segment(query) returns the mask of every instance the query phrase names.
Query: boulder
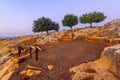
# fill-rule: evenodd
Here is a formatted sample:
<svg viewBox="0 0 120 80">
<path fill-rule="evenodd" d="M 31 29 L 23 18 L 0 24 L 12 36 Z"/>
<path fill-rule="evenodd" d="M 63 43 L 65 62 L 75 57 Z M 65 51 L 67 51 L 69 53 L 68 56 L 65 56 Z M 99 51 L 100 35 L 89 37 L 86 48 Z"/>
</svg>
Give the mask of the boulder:
<svg viewBox="0 0 120 80">
<path fill-rule="evenodd" d="M 101 55 L 100 59 L 99 59 L 95 61 L 81 64 L 70 69 L 71 72 L 75 72 L 75 73 L 72 78 L 72 80 L 86 80 L 88 78 L 92 78 L 92 80 L 120 80 L 120 44 L 116 45 L 105 48 Z"/>
<path fill-rule="evenodd" d="M 106 27 L 104 28 L 115 27 L 120 27 L 120 19 L 115 19 L 109 22 L 104 25 Z"/>
<path fill-rule="evenodd" d="M 110 28 L 104 29 L 95 33 L 91 34 L 91 37 L 102 37 L 115 38 L 120 38 L 120 27 L 112 27 L 114 28 Z"/>
<path fill-rule="evenodd" d="M 4 63 L 11 58 L 11 53 L 9 53 L 5 55 L 1 57 L 0 58 L 0 66 Z"/>
<path fill-rule="evenodd" d="M 60 31 L 58 32 L 54 32 L 48 35 L 44 35 L 35 42 L 41 44 L 52 43 L 57 43 L 61 40 L 64 35 L 65 37 L 66 31 Z"/>
<path fill-rule="evenodd" d="M 109 36 L 115 37 L 116 38 L 120 38 L 120 27 L 116 27 L 118 28 L 115 28 L 110 31 L 109 32 Z"/>
<path fill-rule="evenodd" d="M 84 38 L 84 33 L 76 32 L 74 32 L 74 36 L 73 39 L 79 39 L 83 40 Z"/>
<path fill-rule="evenodd" d="M 9 59 L 5 62 L 5 63 L 0 66 L 0 80 L 9 80 L 9 79 L 14 72 L 18 67 L 19 66 L 18 63 L 19 60 L 16 58 L 11 58 Z"/>
<path fill-rule="evenodd" d="M 91 29 L 93 31 L 90 31 L 90 28 L 88 34 L 89 32 L 93 32 L 89 34 L 94 35 L 99 35 L 96 37 L 107 37 L 120 38 L 120 19 L 115 19 L 111 21 L 105 24 L 104 23 L 104 27 L 99 29 L 99 28 L 93 30 Z M 97 31 L 97 29 L 98 29 L 98 30 Z"/>
</svg>

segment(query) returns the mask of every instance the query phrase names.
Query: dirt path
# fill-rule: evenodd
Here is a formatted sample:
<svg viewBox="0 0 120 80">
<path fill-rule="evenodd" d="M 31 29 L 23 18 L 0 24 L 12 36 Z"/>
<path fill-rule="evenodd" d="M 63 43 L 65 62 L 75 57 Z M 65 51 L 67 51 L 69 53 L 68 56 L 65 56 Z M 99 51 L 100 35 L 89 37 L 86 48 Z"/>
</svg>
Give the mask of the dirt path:
<svg viewBox="0 0 120 80">
<path fill-rule="evenodd" d="M 41 46 L 45 48 L 45 52 L 40 51 L 39 54 L 39 61 L 37 62 L 35 62 L 35 56 L 33 53 L 33 58 L 31 59 L 28 58 L 28 59 L 20 64 L 19 70 L 15 73 L 14 74 L 11 78 L 10 80 L 25 80 L 23 79 L 25 76 L 19 74 L 19 72 L 25 69 L 26 69 L 26 65 L 29 64 L 33 66 L 35 66 L 43 68 L 43 72 L 38 75 L 30 78 L 29 80 L 71 80 L 71 73 L 69 71 L 70 68 L 74 66 L 79 65 L 79 64 L 91 61 L 98 59 L 100 56 L 101 51 L 103 50 L 106 45 L 101 44 L 97 43 L 91 43 L 86 41 L 82 41 L 77 40 L 73 41 L 61 42 L 57 44 L 52 44 L 42 45 L 44 46 Z M 51 64 L 55 66 L 52 70 L 48 70 L 46 66 Z"/>
</svg>

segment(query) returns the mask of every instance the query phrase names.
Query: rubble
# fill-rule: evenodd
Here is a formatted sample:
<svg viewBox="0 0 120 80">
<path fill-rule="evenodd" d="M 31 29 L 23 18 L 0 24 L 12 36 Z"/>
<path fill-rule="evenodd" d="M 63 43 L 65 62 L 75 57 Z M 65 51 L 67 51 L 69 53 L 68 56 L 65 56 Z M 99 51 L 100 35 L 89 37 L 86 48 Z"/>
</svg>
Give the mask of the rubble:
<svg viewBox="0 0 120 80">
<path fill-rule="evenodd" d="M 29 77 L 40 74 L 42 71 L 41 72 L 42 68 L 37 67 L 29 65 L 27 65 L 27 70 L 24 70 L 19 73 L 22 75 L 24 75 Z"/>
<path fill-rule="evenodd" d="M 48 69 L 50 70 L 54 68 L 54 66 L 52 65 L 48 65 Z"/>
<path fill-rule="evenodd" d="M 42 68 L 36 67 L 35 66 L 27 65 L 27 68 L 30 69 L 38 70 L 42 70 Z"/>
<path fill-rule="evenodd" d="M 33 77 L 32 76 L 40 74 L 42 72 L 40 70 L 36 70 L 28 69 L 29 70 L 24 70 L 20 72 L 20 74 L 25 75 L 29 77 Z"/>
<path fill-rule="evenodd" d="M 18 59 L 16 58 L 11 58 L 9 59 L 5 62 L 3 63 L 5 64 L 1 64 L 0 69 L 0 80 L 8 80 L 14 72 L 18 67 Z"/>
<path fill-rule="evenodd" d="M 54 32 L 48 35 L 45 35 L 40 38 L 35 42 L 41 44 L 52 43 L 58 43 L 61 39 L 62 41 L 62 38 L 66 36 L 66 31 L 60 31 L 58 32 Z"/>
</svg>

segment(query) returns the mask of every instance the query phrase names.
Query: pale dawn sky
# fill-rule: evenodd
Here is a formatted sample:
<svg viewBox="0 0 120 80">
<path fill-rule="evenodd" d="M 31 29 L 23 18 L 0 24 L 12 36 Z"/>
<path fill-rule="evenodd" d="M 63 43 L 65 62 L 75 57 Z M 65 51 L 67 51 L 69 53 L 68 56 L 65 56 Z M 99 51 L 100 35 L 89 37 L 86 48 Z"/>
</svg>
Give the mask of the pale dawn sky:
<svg viewBox="0 0 120 80">
<path fill-rule="evenodd" d="M 120 0 L 0 0 L 0 36 L 13 36 L 26 35 L 33 34 L 32 29 L 34 19 L 35 20 L 43 16 L 51 18 L 54 21 L 58 22 L 60 25 L 60 29 L 67 29 L 60 24 L 62 19 L 63 19 L 64 15 L 69 14 L 74 14 L 78 16 L 83 15 L 81 14 L 95 11 L 102 12 L 108 17 L 103 22 L 96 24 L 93 25 L 103 25 L 104 23 L 116 18 L 120 18 Z M 85 25 L 81 24 L 79 24 L 73 28 L 80 27 L 89 26 L 89 24 Z"/>
</svg>

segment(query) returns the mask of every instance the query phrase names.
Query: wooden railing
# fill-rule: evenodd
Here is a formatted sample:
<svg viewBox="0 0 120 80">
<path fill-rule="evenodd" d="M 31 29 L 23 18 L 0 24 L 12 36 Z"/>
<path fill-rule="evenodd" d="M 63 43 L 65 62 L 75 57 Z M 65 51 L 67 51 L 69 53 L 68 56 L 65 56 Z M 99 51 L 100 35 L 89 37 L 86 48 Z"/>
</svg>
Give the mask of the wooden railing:
<svg viewBox="0 0 120 80">
<path fill-rule="evenodd" d="M 32 57 L 32 50 L 35 50 L 36 57 L 36 61 L 38 61 L 38 51 L 41 50 L 39 51 L 44 51 L 44 50 L 41 46 L 37 45 L 26 45 L 28 48 L 30 53 L 26 55 L 22 56 L 20 56 L 21 52 L 22 49 L 23 51 L 23 47 L 21 46 L 18 47 L 18 55 L 20 59 L 22 59 L 28 56 L 30 56 L 30 60 Z"/>
</svg>

